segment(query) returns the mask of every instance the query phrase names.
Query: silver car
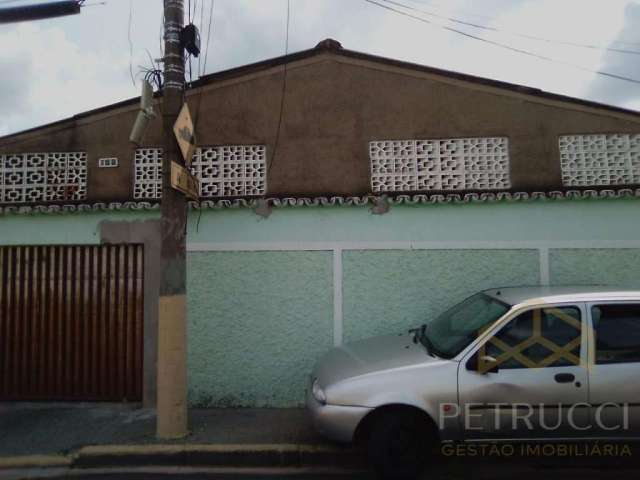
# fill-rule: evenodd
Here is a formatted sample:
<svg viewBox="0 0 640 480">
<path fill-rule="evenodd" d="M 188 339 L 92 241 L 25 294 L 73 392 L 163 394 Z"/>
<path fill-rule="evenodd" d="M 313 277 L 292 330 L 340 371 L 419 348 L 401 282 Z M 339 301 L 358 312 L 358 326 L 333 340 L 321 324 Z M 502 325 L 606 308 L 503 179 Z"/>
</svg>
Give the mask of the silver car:
<svg viewBox="0 0 640 480">
<path fill-rule="evenodd" d="M 602 287 L 511 287 L 486 290 L 468 298 L 428 323 L 407 332 L 361 340 L 332 349 L 318 361 L 311 374 L 306 403 L 317 429 L 326 437 L 341 442 L 366 441 L 371 462 L 382 475 L 401 478 L 416 475 L 426 462 L 425 450 L 443 441 L 574 439 L 591 439 L 639 437 L 640 428 L 640 292 Z"/>
</svg>

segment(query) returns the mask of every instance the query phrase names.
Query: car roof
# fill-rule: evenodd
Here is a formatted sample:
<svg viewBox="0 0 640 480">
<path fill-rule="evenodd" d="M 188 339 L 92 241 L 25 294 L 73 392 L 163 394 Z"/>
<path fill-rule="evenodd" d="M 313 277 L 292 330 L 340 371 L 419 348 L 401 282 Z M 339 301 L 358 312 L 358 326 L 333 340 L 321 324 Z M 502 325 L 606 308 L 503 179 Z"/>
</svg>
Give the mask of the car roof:
<svg viewBox="0 0 640 480">
<path fill-rule="evenodd" d="M 535 304 L 569 302 L 581 302 L 615 300 L 640 300 L 640 290 L 635 290 L 631 288 L 603 286 L 522 286 L 518 287 L 505 287 L 489 289 L 482 292 L 488 295 L 512 306 L 523 304 Z"/>
</svg>

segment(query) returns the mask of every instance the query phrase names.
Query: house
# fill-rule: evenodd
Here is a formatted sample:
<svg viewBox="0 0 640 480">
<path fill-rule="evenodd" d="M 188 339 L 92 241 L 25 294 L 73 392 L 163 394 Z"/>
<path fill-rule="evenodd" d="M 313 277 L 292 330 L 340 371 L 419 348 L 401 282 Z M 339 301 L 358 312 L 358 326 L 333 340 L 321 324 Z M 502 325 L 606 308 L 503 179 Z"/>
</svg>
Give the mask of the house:
<svg viewBox="0 0 640 480">
<path fill-rule="evenodd" d="M 188 225 L 188 323 L 189 396 L 191 404 L 213 406 L 299 406 L 312 363 L 331 346 L 380 333 L 401 331 L 429 320 L 466 295 L 491 286 L 578 283 L 639 285 L 640 258 L 640 115 L 635 112 L 528 88 L 349 51 L 331 39 L 313 49 L 203 77 L 188 88 L 187 101 L 195 121 L 199 147 L 192 168 L 201 181 L 202 201 L 191 206 Z M 0 138 L 0 356 L 0 398 L 139 400 L 154 404 L 157 327 L 161 118 L 154 119 L 141 149 L 127 141 L 139 105 L 136 98 L 44 126 Z"/>
</svg>

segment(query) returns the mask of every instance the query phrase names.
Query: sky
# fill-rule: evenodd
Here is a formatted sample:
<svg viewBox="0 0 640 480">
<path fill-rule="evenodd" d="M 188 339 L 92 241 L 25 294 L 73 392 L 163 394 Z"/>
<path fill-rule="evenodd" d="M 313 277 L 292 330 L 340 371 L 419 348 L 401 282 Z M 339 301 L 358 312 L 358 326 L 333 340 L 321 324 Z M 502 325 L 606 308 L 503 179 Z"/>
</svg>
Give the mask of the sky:
<svg viewBox="0 0 640 480">
<path fill-rule="evenodd" d="M 285 54 L 287 7 L 289 1 L 289 52 L 311 48 L 326 37 L 338 40 L 348 49 L 523 85 L 556 93 L 640 111 L 640 0 L 392 0 L 372 0 L 389 8 L 384 8 L 362 0 L 185 0 L 185 5 L 191 4 L 192 20 L 201 30 L 203 55 L 192 61 L 192 78 Z M 87 0 L 81 14 L 62 18 L 0 25 L 0 135 L 10 134 L 139 95 L 142 69 L 161 56 L 162 0 Z M 0 8 L 44 2 L 49 0 L 0 0 Z M 637 83 L 594 72 L 636 79 Z M 207 35 L 211 11 L 211 33 Z"/>
</svg>

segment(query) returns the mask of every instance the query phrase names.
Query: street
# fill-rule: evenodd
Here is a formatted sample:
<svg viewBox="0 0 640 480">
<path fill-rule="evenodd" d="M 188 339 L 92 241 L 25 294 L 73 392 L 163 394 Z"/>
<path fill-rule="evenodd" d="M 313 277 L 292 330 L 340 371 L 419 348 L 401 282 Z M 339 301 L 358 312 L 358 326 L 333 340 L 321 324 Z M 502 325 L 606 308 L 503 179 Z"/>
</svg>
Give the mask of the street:
<svg viewBox="0 0 640 480">
<path fill-rule="evenodd" d="M 530 458 L 517 457 L 505 458 L 486 457 L 464 458 L 447 458 L 436 456 L 418 480 L 511 480 L 515 478 L 522 480 L 560 479 L 565 480 L 599 480 L 612 471 L 624 478 L 637 478 L 640 473 L 640 466 L 637 457 L 617 458 L 576 457 Z M 133 480 L 168 479 L 172 478 L 190 480 L 200 479 L 223 480 L 266 480 L 276 479 L 309 480 L 331 479 L 342 480 L 365 480 L 377 478 L 373 472 L 355 468 L 314 466 L 306 467 L 212 467 L 163 466 L 155 466 L 133 467 L 39 469 L 4 471 L 3 480 L 35 479 L 37 478 L 91 480 L 124 479 Z"/>
<path fill-rule="evenodd" d="M 106 480 L 115 479 L 142 480 L 168 479 L 175 478 L 187 480 L 233 480 L 272 480 L 279 479 L 302 480 L 322 480 L 326 479 L 345 480 L 366 480 L 376 478 L 371 472 L 354 472 L 324 469 L 256 469 L 234 468 L 192 468 L 146 467 L 129 470 L 104 470 L 52 472 L 24 472 L 20 475 L 2 477 L 8 480 L 34 478 L 89 480 Z M 574 465 L 563 468 L 549 469 L 543 467 L 510 465 L 502 465 L 498 463 L 481 466 L 474 465 L 440 466 L 426 471 L 419 480 L 461 480 L 465 479 L 496 480 L 519 478 L 519 480 L 563 479 L 600 480 L 611 470 L 600 468 L 581 468 Z M 621 468 L 615 470 L 617 475 L 629 478 L 637 478 L 640 468 Z"/>
<path fill-rule="evenodd" d="M 356 469 L 358 465 L 335 464 L 341 457 L 306 456 L 306 460 L 315 462 L 304 468 L 292 460 L 290 464 L 260 463 L 256 454 L 247 449 L 231 466 L 220 456 L 189 457 L 197 463 L 187 463 L 187 457 L 164 457 L 150 452 L 146 459 L 140 457 L 87 456 L 86 450 L 76 450 L 78 445 L 112 445 L 151 442 L 153 438 L 153 412 L 120 405 L 27 404 L 3 404 L 0 410 L 0 431 L 13 433 L 9 436 L 0 437 L 0 453 L 6 457 L 47 453 L 54 457 L 62 452 L 68 452 L 70 463 L 65 466 L 2 471 L 2 480 L 15 480 L 27 478 L 82 479 L 245 479 L 347 479 L 362 480 L 374 478 L 373 473 Z M 612 470 L 633 479 L 640 475 L 640 453 L 636 443 L 629 443 L 629 455 L 622 456 L 624 443 L 612 447 L 611 452 L 622 455 L 597 456 L 592 449 L 589 455 L 577 444 L 568 444 L 564 457 L 559 446 L 553 450 L 559 455 L 544 455 L 545 450 L 515 448 L 511 450 L 501 449 L 496 452 L 481 449 L 481 444 L 460 451 L 448 449 L 433 457 L 421 480 L 500 479 L 537 480 L 542 479 L 599 479 Z M 306 411 L 293 409 L 193 409 L 191 414 L 195 427 L 190 437 L 190 444 L 246 444 L 251 441 L 277 445 L 289 442 L 314 445 L 316 449 L 328 448 L 310 427 Z"/>
</svg>

